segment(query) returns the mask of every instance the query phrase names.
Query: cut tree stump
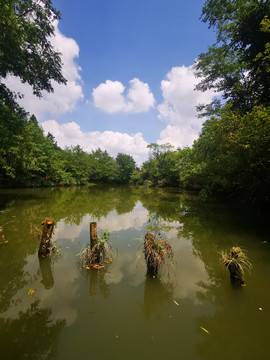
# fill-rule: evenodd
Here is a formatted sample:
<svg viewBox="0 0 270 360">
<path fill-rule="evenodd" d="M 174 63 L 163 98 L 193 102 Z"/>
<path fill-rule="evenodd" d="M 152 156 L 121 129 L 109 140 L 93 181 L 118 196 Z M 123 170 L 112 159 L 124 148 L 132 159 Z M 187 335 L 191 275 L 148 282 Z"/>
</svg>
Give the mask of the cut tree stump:
<svg viewBox="0 0 270 360">
<path fill-rule="evenodd" d="M 95 245 L 97 245 L 98 240 L 97 231 L 97 223 L 95 222 L 91 222 L 90 225 L 90 250 L 92 250 Z"/>
</svg>

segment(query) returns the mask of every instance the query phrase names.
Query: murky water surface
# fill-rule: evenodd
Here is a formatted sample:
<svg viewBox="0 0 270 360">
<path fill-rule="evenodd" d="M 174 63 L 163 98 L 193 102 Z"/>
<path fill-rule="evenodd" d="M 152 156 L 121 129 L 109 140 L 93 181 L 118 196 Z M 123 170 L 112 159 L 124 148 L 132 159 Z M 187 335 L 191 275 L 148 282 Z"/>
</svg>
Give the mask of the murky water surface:
<svg viewBox="0 0 270 360">
<path fill-rule="evenodd" d="M 270 265 L 270 242 L 267 222 L 259 216 L 244 214 L 220 204 L 201 204 L 195 196 L 182 194 L 177 190 L 166 190 L 101 187 L 21 190 L 1 190 L 0 195 L 0 357 L 6 360 L 25 359 L 29 360 L 46 359 L 68 360 L 73 359 L 208 359 L 269 359 L 270 291 L 269 287 Z M 143 256 L 139 257 L 140 238 L 144 235 L 146 226 L 156 226 L 172 246 L 176 261 L 174 268 L 163 269 L 158 280 L 146 277 L 146 268 Z M 81 268 L 77 256 L 83 245 L 89 243 L 89 225 L 90 221 L 97 221 L 99 230 L 109 230 L 116 259 L 106 270 L 87 270 Z M 218 253 L 235 245 L 245 248 L 254 268 L 246 275 L 247 287 L 235 288 L 231 286 L 229 275 L 220 262 Z M 54 217 L 56 224 L 53 240 L 61 251 L 40 261 L 37 255 L 39 242 L 34 232 L 35 228 L 41 229 L 41 222 L 47 217 Z M 30 288 L 35 290 L 33 296 L 27 294 Z"/>
</svg>

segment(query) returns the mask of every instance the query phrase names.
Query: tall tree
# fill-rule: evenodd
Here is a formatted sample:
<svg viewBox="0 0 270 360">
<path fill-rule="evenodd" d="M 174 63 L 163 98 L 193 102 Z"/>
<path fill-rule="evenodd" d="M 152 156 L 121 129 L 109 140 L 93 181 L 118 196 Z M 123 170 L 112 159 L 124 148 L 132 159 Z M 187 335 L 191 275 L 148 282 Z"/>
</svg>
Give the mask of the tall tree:
<svg viewBox="0 0 270 360">
<path fill-rule="evenodd" d="M 102 181 L 106 182 L 114 180 L 116 177 L 117 162 L 109 155 L 107 151 L 103 151 L 99 148 L 96 150 L 91 152 L 90 156 L 90 160 L 91 172 L 90 179 L 96 181 Z"/>
<path fill-rule="evenodd" d="M 201 17 L 203 22 L 208 22 L 210 28 L 214 28 L 217 33 L 217 41 L 213 46 L 209 47 L 208 52 L 200 54 L 195 67 L 197 72 L 197 76 L 203 78 L 199 84 L 196 89 L 204 91 L 211 88 L 222 93 L 224 99 L 230 102 L 236 108 L 243 113 L 252 109 L 254 105 L 265 104 L 269 104 L 270 92 L 270 2 L 262 0 L 207 0 L 204 5 Z"/>
<path fill-rule="evenodd" d="M 61 69 L 62 65 L 60 55 L 53 47 L 50 41 L 50 37 L 54 34 L 55 28 L 55 21 L 60 18 L 60 14 L 52 5 L 52 0 L 1 0 L 0 3 L 0 140 L 0 176 L 14 177 L 16 174 L 16 166 L 15 161 L 20 158 L 20 149 L 23 133 L 28 131 L 27 124 L 27 113 L 17 104 L 17 98 L 22 96 L 11 91 L 5 84 L 5 79 L 9 74 L 18 77 L 23 83 L 27 83 L 32 86 L 33 93 L 40 97 L 43 90 L 49 92 L 53 92 L 52 80 L 61 83 L 66 83 L 66 79 L 62 76 Z"/>
<path fill-rule="evenodd" d="M 136 166 L 135 162 L 132 156 L 126 154 L 120 153 L 119 152 L 116 158 L 116 161 L 118 165 L 117 174 L 117 180 L 121 183 L 127 184 L 130 180 L 132 174 L 135 170 Z"/>
</svg>

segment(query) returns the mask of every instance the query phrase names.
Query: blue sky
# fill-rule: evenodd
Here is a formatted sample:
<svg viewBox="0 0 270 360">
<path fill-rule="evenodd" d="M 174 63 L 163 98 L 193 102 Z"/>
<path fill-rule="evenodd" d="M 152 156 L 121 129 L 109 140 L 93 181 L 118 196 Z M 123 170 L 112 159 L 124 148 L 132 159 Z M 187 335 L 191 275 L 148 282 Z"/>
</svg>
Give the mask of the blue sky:
<svg viewBox="0 0 270 360">
<path fill-rule="evenodd" d="M 100 147 L 114 156 L 119 152 L 130 153 L 139 164 L 147 158 L 147 145 L 151 142 L 171 142 L 175 147 L 191 145 L 201 129 L 202 121 L 196 118 L 195 105 L 202 102 L 209 102 L 214 95 L 209 92 L 201 94 L 192 90 L 196 81 L 192 68 L 195 58 L 215 41 L 214 33 L 199 19 L 204 1 L 198 0 L 181 1 L 177 0 L 76 0 L 54 0 L 54 6 L 62 12 L 62 19 L 57 24 L 55 37 L 51 40 L 55 47 L 63 54 L 64 74 L 68 80 L 68 84 L 65 88 L 56 84 L 54 95 L 45 94 L 42 100 L 35 99 L 27 86 L 19 84 L 16 78 L 8 79 L 10 86 L 23 92 L 25 96 L 22 103 L 30 113 L 35 113 L 44 130 L 52 132 L 61 147 L 79 144 L 87 151 Z"/>
</svg>

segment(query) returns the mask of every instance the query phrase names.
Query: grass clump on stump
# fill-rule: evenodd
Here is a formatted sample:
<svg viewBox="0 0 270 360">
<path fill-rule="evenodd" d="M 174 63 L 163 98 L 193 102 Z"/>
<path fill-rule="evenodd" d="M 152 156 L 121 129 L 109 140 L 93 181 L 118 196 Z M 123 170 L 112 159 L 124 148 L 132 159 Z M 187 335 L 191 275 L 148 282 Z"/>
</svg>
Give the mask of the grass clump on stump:
<svg viewBox="0 0 270 360">
<path fill-rule="evenodd" d="M 230 273 L 231 282 L 235 285 L 240 285 L 245 286 L 244 274 L 244 270 L 247 269 L 247 270 L 252 268 L 252 267 L 251 263 L 250 263 L 245 251 L 244 251 L 239 247 L 232 247 L 229 253 L 223 252 L 221 254 L 221 260 L 224 265 L 229 269 Z"/>
<path fill-rule="evenodd" d="M 106 230 L 102 231 L 101 235 L 98 236 L 97 231 L 97 222 L 90 222 L 90 247 L 84 247 L 78 255 L 81 260 L 83 260 L 83 266 L 87 269 L 93 268 L 94 269 L 100 269 L 104 268 L 105 264 L 111 263 L 113 260 L 113 253 L 112 248 L 110 242 L 110 233 Z"/>
<path fill-rule="evenodd" d="M 145 257 L 147 269 L 147 273 L 153 277 L 157 277 L 160 267 L 166 263 L 172 263 L 174 260 L 174 256 L 172 248 L 170 244 L 166 240 L 162 238 L 160 232 L 152 233 L 145 233 L 144 241 L 144 245 L 143 252 Z"/>
<path fill-rule="evenodd" d="M 109 240 L 110 236 L 108 231 L 104 230 L 101 234 L 102 235 L 98 236 L 97 242 L 88 253 L 88 255 L 86 261 L 86 266 L 96 268 L 96 269 L 103 268 L 105 264 L 113 261 L 111 244 Z"/>
</svg>

